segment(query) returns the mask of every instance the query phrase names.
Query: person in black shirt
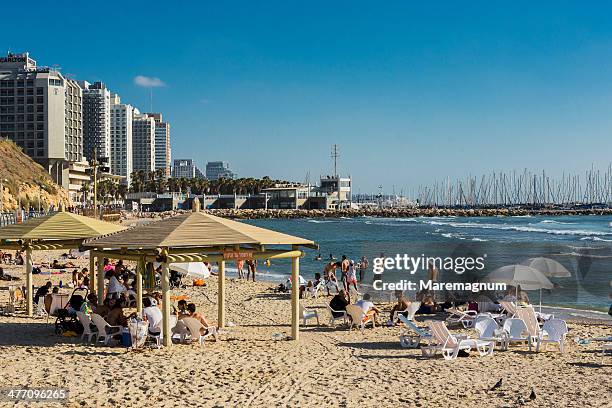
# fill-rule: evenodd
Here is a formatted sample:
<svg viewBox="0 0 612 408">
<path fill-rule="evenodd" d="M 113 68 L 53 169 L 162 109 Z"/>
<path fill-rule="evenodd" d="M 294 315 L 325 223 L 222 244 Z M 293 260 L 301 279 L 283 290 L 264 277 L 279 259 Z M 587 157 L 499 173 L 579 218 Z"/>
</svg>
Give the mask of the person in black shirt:
<svg viewBox="0 0 612 408">
<path fill-rule="evenodd" d="M 45 297 L 49 292 L 52 286 L 52 282 L 48 281 L 45 285 L 40 287 L 36 292 L 33 300 L 34 304 L 38 303 L 40 297 Z"/>
<path fill-rule="evenodd" d="M 334 317 L 341 317 L 342 315 L 341 311 L 345 311 L 347 306 L 349 302 L 346 296 L 346 292 L 344 290 L 340 290 L 339 293 L 334 296 L 330 302 L 329 306 L 335 311 L 332 313 Z"/>
</svg>

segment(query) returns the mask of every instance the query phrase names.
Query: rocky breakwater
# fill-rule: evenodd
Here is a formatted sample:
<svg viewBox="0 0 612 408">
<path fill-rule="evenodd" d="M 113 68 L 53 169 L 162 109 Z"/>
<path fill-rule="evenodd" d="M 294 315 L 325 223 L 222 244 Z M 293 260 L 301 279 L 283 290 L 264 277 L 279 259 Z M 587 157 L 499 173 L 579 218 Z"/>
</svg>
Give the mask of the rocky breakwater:
<svg viewBox="0 0 612 408">
<path fill-rule="evenodd" d="M 380 217 L 390 218 L 447 216 L 468 217 L 495 216 L 523 216 L 536 215 L 553 216 L 576 215 L 612 215 L 612 209 L 608 208 L 602 209 L 586 209 L 582 208 L 570 209 L 536 209 L 512 208 L 466 209 L 429 208 L 383 208 L 381 209 L 360 209 L 316 210 L 294 209 L 289 210 L 239 209 L 222 209 L 206 210 L 211 214 L 227 218 L 240 219 L 258 219 L 275 218 L 284 219 L 303 218 Z"/>
</svg>

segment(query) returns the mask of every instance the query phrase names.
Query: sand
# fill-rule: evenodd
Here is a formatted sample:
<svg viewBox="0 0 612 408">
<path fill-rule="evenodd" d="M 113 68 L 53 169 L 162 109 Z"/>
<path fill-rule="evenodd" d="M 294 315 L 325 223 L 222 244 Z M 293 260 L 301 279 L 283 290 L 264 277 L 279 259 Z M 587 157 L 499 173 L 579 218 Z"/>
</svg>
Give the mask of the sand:
<svg viewBox="0 0 612 408">
<path fill-rule="evenodd" d="M 57 406 L 80 407 L 122 406 L 127 407 L 155 406 L 162 407 L 200 406 L 205 407 L 315 406 L 326 407 L 515 407 L 520 396 L 527 399 L 527 406 L 552 407 L 612 407 L 612 357 L 601 357 L 601 343 L 593 342 L 581 347 L 573 342 L 574 337 L 612 336 L 612 325 L 594 322 L 570 322 L 566 354 L 553 351 L 535 353 L 522 346 L 512 346 L 508 352 L 496 351 L 492 357 L 479 357 L 473 353 L 451 362 L 441 358 L 423 359 L 419 350 L 404 349 L 398 344 L 399 326 L 367 329 L 365 333 L 327 326 L 329 316 L 325 308 L 326 298 L 305 300 L 305 304 L 318 310 L 321 317 L 321 326 L 316 326 L 313 319 L 302 329 L 300 342 L 273 340 L 273 333 L 290 334 L 290 295 L 273 293 L 271 283 L 238 281 L 229 279 L 226 286 L 227 306 L 226 319 L 236 325 L 223 330 L 220 342 L 206 341 L 204 345 L 176 345 L 168 349 L 148 349 L 132 352 L 124 348 L 86 345 L 77 338 L 57 337 L 45 318 L 0 317 L 0 387 L 67 387 L 71 393 L 68 402 Z M 216 301 L 216 278 L 212 277 L 205 288 L 188 287 L 174 292 L 187 295 L 212 320 L 216 320 L 216 305 L 204 297 Z M 4 271 L 23 277 L 23 267 L 8 267 Z M 488 391 L 501 377 L 504 385 L 495 391 Z M 534 386 L 538 398 L 530 402 L 527 398 Z M 46 276 L 34 276 L 37 287 L 45 281 Z M 417 324 L 424 326 L 423 321 L 433 316 L 417 316 Z M 0 292 L 0 305 L 6 301 L 6 292 Z M 61 276 L 65 283 L 70 280 L 69 274 Z M 29 406 L 55 406 L 38 403 Z M 79 264 L 86 266 L 88 260 L 81 260 Z M 1 401 L 0 406 L 14 406 Z"/>
</svg>

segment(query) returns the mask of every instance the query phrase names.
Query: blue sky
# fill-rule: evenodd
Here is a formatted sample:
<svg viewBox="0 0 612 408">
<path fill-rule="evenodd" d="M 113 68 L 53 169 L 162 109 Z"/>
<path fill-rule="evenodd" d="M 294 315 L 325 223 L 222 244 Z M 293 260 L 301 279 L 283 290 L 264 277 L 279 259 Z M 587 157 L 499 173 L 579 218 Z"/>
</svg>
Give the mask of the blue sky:
<svg viewBox="0 0 612 408">
<path fill-rule="evenodd" d="M 340 144 L 340 171 L 352 174 L 356 191 L 373 191 L 382 183 L 385 191 L 408 189 L 450 176 L 478 175 L 495 170 L 532 169 L 556 174 L 609 165 L 612 138 L 612 5 L 605 2 L 417 2 L 254 2 L 115 2 L 59 3 L 42 7 L 14 2 L 3 5 L 3 35 L 0 46 L 15 52 L 29 51 L 40 65 L 60 65 L 63 72 L 88 81 L 102 80 L 126 102 L 149 111 L 148 90 L 133 83 L 136 75 L 159 78 L 166 86 L 153 89 L 153 110 L 162 112 L 172 124 L 173 158 L 194 157 L 201 167 L 207 160 L 228 160 L 240 176 L 265 176 L 303 181 L 308 170 L 312 179 L 331 172 L 330 145 Z"/>
</svg>

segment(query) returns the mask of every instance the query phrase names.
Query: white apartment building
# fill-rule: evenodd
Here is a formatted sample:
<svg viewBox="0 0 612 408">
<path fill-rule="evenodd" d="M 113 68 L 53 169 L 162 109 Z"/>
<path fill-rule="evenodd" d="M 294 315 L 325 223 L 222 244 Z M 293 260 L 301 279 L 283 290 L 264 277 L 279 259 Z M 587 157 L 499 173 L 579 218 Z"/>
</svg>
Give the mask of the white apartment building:
<svg viewBox="0 0 612 408">
<path fill-rule="evenodd" d="M 119 95 L 115 94 L 111 94 L 110 103 L 110 116 L 111 120 L 110 127 L 110 134 L 111 144 L 110 148 L 111 156 L 111 174 L 123 177 L 122 182 L 129 186 L 131 181 L 131 175 L 133 171 L 133 129 L 132 131 L 134 113 L 139 113 L 137 109 L 128 104 L 122 104 Z"/>
<path fill-rule="evenodd" d="M 147 115 L 155 119 L 155 170 L 163 170 L 166 178 L 170 177 L 171 167 L 170 129 L 170 124 L 163 121 L 163 117 L 161 113 L 147 113 Z"/>
<path fill-rule="evenodd" d="M 110 93 L 104 83 L 100 82 L 96 82 L 92 84 L 86 81 L 79 82 L 83 91 L 83 146 L 84 154 L 90 161 L 94 156 L 94 151 L 98 159 L 103 158 L 109 158 L 108 164 L 112 166 L 111 159 L 111 140 L 110 129 L 111 125 L 110 108 Z"/>
<path fill-rule="evenodd" d="M 155 170 L 155 119 L 145 114 L 134 113 L 133 117 L 132 136 L 132 145 L 133 171 L 143 171 L 147 172 Z"/>
</svg>

